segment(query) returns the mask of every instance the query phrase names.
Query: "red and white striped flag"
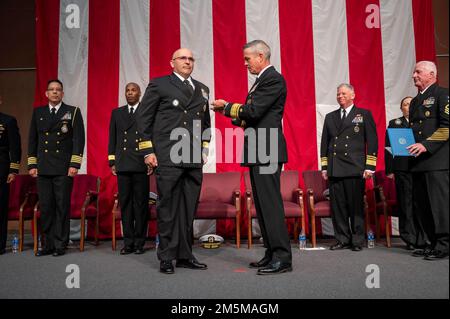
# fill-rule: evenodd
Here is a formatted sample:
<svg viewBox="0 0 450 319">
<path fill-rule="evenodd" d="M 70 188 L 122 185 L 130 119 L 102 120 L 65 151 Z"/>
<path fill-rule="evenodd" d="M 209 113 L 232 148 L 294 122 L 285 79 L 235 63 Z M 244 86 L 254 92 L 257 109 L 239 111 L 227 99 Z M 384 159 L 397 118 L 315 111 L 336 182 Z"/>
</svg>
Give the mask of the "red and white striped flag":
<svg viewBox="0 0 450 319">
<path fill-rule="evenodd" d="M 248 41 L 259 39 L 266 41 L 272 49 L 272 63 L 284 76 L 287 82 L 288 93 L 283 124 L 288 146 L 289 161 L 284 169 L 309 170 L 318 168 L 318 152 L 324 116 L 338 107 L 335 98 L 337 84 L 349 81 L 355 88 L 357 105 L 371 110 L 377 125 L 379 137 L 378 170 L 383 168 L 384 133 L 387 121 L 400 115 L 399 103 L 402 97 L 417 94 L 410 77 L 416 60 L 435 60 L 434 29 L 431 0 L 36 0 L 37 75 L 35 105 L 46 104 L 44 93 L 48 79 L 58 77 L 65 85 L 65 103 L 81 107 L 85 121 L 87 141 L 82 171 L 102 177 L 102 215 L 109 216 L 113 193 L 116 189 L 115 180 L 110 173 L 107 154 L 109 120 L 112 109 L 125 104 L 124 87 L 127 82 L 137 82 L 144 91 L 150 78 L 167 74 L 171 71 L 169 63 L 173 51 L 181 47 L 187 47 L 193 50 L 196 61 L 193 77 L 210 87 L 211 97 L 243 102 L 253 80 L 244 66 L 242 47 Z M 239 144 L 225 149 L 225 141 L 216 142 L 213 136 L 208 165 L 204 168 L 204 172 L 218 172 L 240 170 L 238 157 L 235 163 L 224 163 L 224 154 L 241 148 Z M 231 125 L 229 120 L 211 112 L 212 125 L 223 133 Z M 103 218 L 101 230 L 106 236 L 110 231 L 110 218 Z"/>
</svg>

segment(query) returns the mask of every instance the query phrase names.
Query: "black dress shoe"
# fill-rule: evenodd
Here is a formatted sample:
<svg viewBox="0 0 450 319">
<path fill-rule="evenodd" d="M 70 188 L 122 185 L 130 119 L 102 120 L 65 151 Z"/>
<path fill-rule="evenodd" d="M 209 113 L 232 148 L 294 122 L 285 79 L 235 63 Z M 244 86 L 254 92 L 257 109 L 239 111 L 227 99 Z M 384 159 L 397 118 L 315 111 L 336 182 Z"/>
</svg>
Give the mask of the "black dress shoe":
<svg viewBox="0 0 450 319">
<path fill-rule="evenodd" d="M 417 249 L 413 251 L 411 255 L 414 257 L 424 257 L 431 253 L 432 251 L 432 249 L 428 247 L 424 249 Z"/>
<path fill-rule="evenodd" d="M 330 249 L 331 250 L 337 250 L 348 249 L 352 248 L 350 244 L 344 244 L 340 242 L 337 242 L 337 243 L 331 246 Z"/>
<path fill-rule="evenodd" d="M 440 260 L 448 258 L 449 256 L 448 252 L 443 252 L 439 250 L 432 250 L 431 252 L 427 254 L 424 258 L 424 260 L 429 260 L 431 261 L 436 260 Z"/>
<path fill-rule="evenodd" d="M 171 260 L 166 260 L 168 261 L 161 261 L 160 264 L 160 272 L 166 274 L 173 274 L 174 272 L 174 268 Z"/>
<path fill-rule="evenodd" d="M 353 246 L 352 246 L 351 250 L 354 251 L 362 251 L 363 248 L 361 247 L 363 246 L 355 245 Z"/>
<path fill-rule="evenodd" d="M 265 275 L 278 274 L 292 271 L 292 264 L 290 263 L 285 263 L 278 261 L 279 262 L 275 262 L 269 263 L 269 265 L 263 268 L 258 269 L 257 274 L 260 275 Z"/>
<path fill-rule="evenodd" d="M 125 247 L 120 250 L 120 255 L 125 255 L 132 254 L 135 250 L 133 248 L 129 247 Z"/>
<path fill-rule="evenodd" d="M 408 245 L 407 243 L 405 249 L 409 251 L 411 251 L 415 250 L 415 249 L 414 245 L 408 243 Z"/>
<path fill-rule="evenodd" d="M 65 254 L 65 250 L 63 249 L 56 249 L 53 253 L 54 258 L 55 257 L 62 256 Z"/>
<path fill-rule="evenodd" d="M 207 269 L 207 265 L 203 263 L 201 263 L 194 259 L 190 260 L 186 259 L 179 259 L 178 261 L 177 259 L 176 266 L 178 268 L 186 268 L 198 270 L 203 270 Z"/>
<path fill-rule="evenodd" d="M 141 254 L 144 254 L 145 250 L 144 252 L 144 248 L 137 248 L 134 250 L 134 254 L 139 254 L 137 255 Z"/>
<path fill-rule="evenodd" d="M 54 253 L 54 249 L 41 249 L 43 250 L 39 250 L 35 255 L 36 257 L 37 255 L 37 257 L 50 255 Z"/>
<path fill-rule="evenodd" d="M 250 268 L 260 268 L 265 267 L 271 262 L 271 258 L 264 256 L 260 261 L 256 262 L 251 262 L 249 265 Z"/>
<path fill-rule="evenodd" d="M 5 254 L 6 250 L 3 248 L 4 249 L 0 249 L 0 255 L 1 255 Z"/>
</svg>

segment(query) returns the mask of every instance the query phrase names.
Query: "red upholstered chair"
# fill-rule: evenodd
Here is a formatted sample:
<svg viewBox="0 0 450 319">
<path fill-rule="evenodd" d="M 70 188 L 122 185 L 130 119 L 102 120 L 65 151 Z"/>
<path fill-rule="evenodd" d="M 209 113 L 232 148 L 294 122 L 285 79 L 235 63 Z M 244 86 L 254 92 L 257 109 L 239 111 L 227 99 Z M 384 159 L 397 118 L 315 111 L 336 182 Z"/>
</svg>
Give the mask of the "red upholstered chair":
<svg viewBox="0 0 450 319">
<path fill-rule="evenodd" d="M 121 221 L 121 212 L 120 205 L 118 197 L 118 193 L 114 193 L 114 203 L 112 211 L 112 250 L 116 250 L 116 221 Z M 149 220 L 156 220 L 157 217 L 156 212 L 156 204 L 149 200 L 148 207 L 149 216 Z M 150 192 L 157 194 L 156 182 L 156 178 L 153 173 L 149 178 L 150 188 Z"/>
<path fill-rule="evenodd" d="M 280 189 L 286 218 L 295 218 L 294 229 L 294 238 L 297 240 L 299 232 L 299 224 L 301 225 L 301 229 L 305 230 L 304 206 L 303 201 L 303 191 L 297 186 L 299 185 L 298 178 L 298 171 L 291 170 L 293 171 L 282 171 L 280 178 Z M 248 220 L 248 248 L 251 248 L 252 244 L 252 219 L 257 217 L 255 206 L 252 205 L 253 201 L 251 182 L 249 173 L 245 171 L 244 176 L 246 191 L 246 208 Z"/>
<path fill-rule="evenodd" d="M 322 178 L 322 171 L 303 171 L 303 177 L 308 196 L 307 205 L 311 223 L 311 230 L 312 246 L 316 248 L 316 226 L 315 221 L 316 217 L 320 218 L 327 217 L 331 217 L 331 211 L 330 202 L 328 198 L 324 195 L 324 191 L 328 189 L 328 181 Z"/>
<path fill-rule="evenodd" d="M 33 209 L 37 201 L 36 179 L 28 175 L 16 175 L 15 180 L 10 185 L 9 203 L 8 216 L 8 220 L 17 220 L 19 223 L 19 252 L 23 251 L 24 235 L 24 221 L 33 219 Z"/>
<path fill-rule="evenodd" d="M 100 186 L 100 178 L 92 175 L 80 174 L 74 177 L 71 198 L 71 204 L 70 219 L 80 219 L 81 228 L 80 241 L 80 251 L 84 251 L 85 231 L 85 220 L 94 220 L 95 222 L 94 240 L 96 245 L 98 245 L 99 219 L 98 197 Z M 35 229 L 34 234 L 34 249 L 37 253 L 38 245 L 38 230 L 37 225 L 41 215 L 39 208 L 39 203 L 37 203 L 34 210 L 34 225 Z"/>
<path fill-rule="evenodd" d="M 393 179 L 387 178 L 384 171 L 376 171 L 374 179 L 374 192 L 375 212 L 376 238 L 378 242 L 380 239 L 380 228 L 379 217 L 383 215 L 384 219 L 386 236 L 386 243 L 387 247 L 391 247 L 391 231 L 389 223 L 389 216 L 398 216 L 398 205 L 396 195 L 395 180 Z"/>
<path fill-rule="evenodd" d="M 195 216 L 195 219 L 235 219 L 236 231 L 236 244 L 237 248 L 240 248 L 240 221 L 241 217 L 240 198 L 240 181 L 241 177 L 240 172 L 227 172 L 223 173 L 215 173 L 203 174 L 203 182 L 199 202 Z"/>
</svg>

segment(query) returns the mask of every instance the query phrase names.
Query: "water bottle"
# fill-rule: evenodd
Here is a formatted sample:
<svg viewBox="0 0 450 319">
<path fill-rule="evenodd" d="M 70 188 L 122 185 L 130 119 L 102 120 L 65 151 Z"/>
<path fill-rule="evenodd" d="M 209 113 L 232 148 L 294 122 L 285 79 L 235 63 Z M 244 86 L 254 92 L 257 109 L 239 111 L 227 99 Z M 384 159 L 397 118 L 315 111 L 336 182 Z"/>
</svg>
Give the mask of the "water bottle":
<svg viewBox="0 0 450 319">
<path fill-rule="evenodd" d="M 160 239 L 159 241 L 159 234 L 157 233 L 155 237 L 155 249 L 158 249 L 159 243 Z"/>
<path fill-rule="evenodd" d="M 19 249 L 19 241 L 17 236 L 15 234 L 12 240 L 12 251 L 13 253 L 17 253 Z"/>
<path fill-rule="evenodd" d="M 42 248 L 41 237 L 39 234 L 38 239 L 38 250 L 41 250 Z"/>
<path fill-rule="evenodd" d="M 374 248 L 375 246 L 375 241 L 374 234 L 371 229 L 368 233 L 367 237 L 368 247 L 369 248 Z"/>
<path fill-rule="evenodd" d="M 302 232 L 299 236 L 299 250 L 305 250 L 306 248 L 306 237 L 304 233 Z"/>
</svg>

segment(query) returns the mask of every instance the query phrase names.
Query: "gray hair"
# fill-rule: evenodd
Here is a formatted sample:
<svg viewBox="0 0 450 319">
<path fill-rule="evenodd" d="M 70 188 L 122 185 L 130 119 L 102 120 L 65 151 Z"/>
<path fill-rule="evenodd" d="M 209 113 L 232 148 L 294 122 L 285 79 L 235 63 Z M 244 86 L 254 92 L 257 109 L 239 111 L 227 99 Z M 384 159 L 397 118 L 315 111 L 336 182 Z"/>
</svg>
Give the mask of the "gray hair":
<svg viewBox="0 0 450 319">
<path fill-rule="evenodd" d="M 264 55 L 265 59 L 270 60 L 271 54 L 271 50 L 267 43 L 262 40 L 254 40 L 244 45 L 243 50 L 250 48 L 252 48 L 256 53 Z"/>
<path fill-rule="evenodd" d="M 338 91 L 341 87 L 345 87 L 350 90 L 350 91 L 354 93 L 354 87 L 350 84 L 346 83 L 342 83 L 338 85 L 337 89 Z"/>
<path fill-rule="evenodd" d="M 420 61 L 415 65 L 421 65 L 427 70 L 434 73 L 434 74 L 437 78 L 437 68 L 434 62 L 430 61 Z"/>
</svg>

